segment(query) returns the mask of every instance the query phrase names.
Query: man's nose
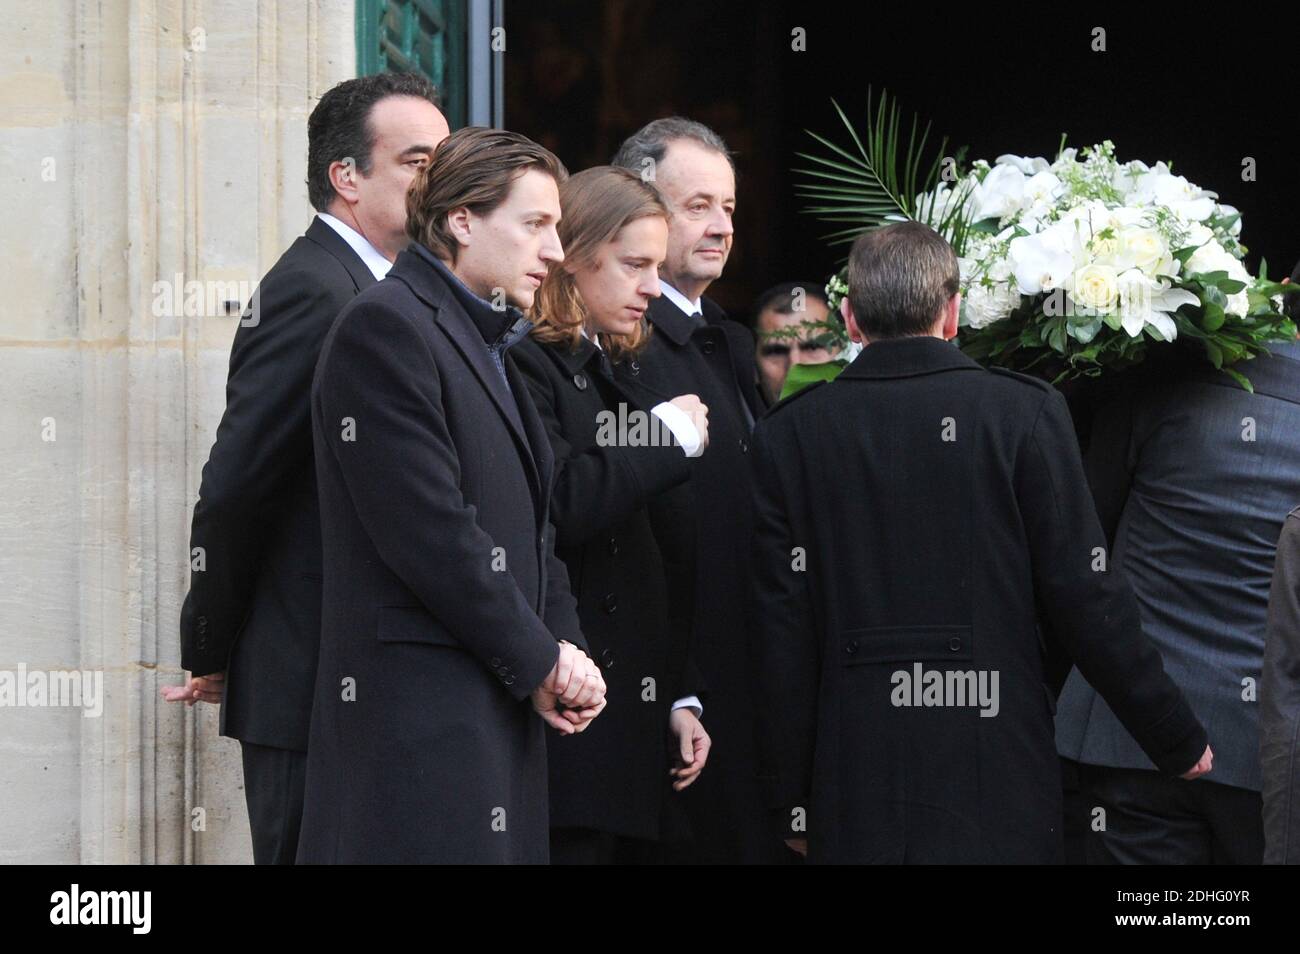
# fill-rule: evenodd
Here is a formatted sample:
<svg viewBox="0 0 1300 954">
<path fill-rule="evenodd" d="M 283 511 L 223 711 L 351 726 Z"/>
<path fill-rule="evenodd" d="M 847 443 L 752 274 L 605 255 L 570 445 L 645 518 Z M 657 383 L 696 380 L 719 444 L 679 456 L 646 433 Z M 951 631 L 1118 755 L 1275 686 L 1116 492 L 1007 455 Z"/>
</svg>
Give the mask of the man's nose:
<svg viewBox="0 0 1300 954">
<path fill-rule="evenodd" d="M 552 227 L 543 243 L 539 256 L 546 262 L 559 263 L 564 260 L 564 252 L 562 244 L 557 232 Z"/>
<path fill-rule="evenodd" d="M 724 210 L 719 209 L 711 219 L 708 230 L 708 234 L 716 236 L 731 236 L 734 231 L 731 215 Z"/>
<path fill-rule="evenodd" d="M 652 298 L 661 296 L 661 290 L 657 271 L 647 270 L 647 273 L 640 283 L 637 290 L 639 294 Z"/>
</svg>

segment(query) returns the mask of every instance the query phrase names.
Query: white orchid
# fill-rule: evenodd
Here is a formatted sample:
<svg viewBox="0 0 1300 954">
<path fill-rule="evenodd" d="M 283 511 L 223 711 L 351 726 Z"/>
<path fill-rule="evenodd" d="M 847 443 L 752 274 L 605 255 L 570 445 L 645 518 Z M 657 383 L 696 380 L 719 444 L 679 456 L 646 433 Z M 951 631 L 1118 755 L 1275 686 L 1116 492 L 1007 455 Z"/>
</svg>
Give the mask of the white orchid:
<svg viewBox="0 0 1300 954">
<path fill-rule="evenodd" d="M 1009 253 L 1012 269 L 1020 294 L 1033 295 L 1060 288 L 1075 269 L 1075 260 L 1071 244 L 1062 230 L 1054 228 L 1032 235 L 1015 238 L 1009 244 Z"/>
<path fill-rule="evenodd" d="M 1050 168 L 1048 162 L 1043 157 L 1023 157 L 1010 154 L 999 155 L 995 160 L 995 165 L 1008 165 L 1016 168 L 1026 176 L 1033 176 L 1038 173 L 1046 171 Z"/>
<path fill-rule="evenodd" d="M 1131 337 L 1137 337 L 1147 325 L 1153 327 L 1164 341 L 1173 341 L 1177 336 L 1177 327 L 1171 315 L 1181 306 L 1200 304 L 1197 296 L 1187 290 L 1171 287 L 1166 283 L 1154 280 L 1135 267 L 1118 275 L 1117 282 L 1121 327 Z"/>
<path fill-rule="evenodd" d="M 1002 220 L 1020 211 L 1023 203 L 1026 175 L 1013 165 L 995 165 L 975 189 L 971 199 L 974 209 L 973 221 L 992 219 Z"/>
<path fill-rule="evenodd" d="M 1200 222 L 1209 218 L 1214 212 L 1216 195 L 1192 184 L 1185 177 L 1172 175 L 1162 163 L 1158 163 L 1156 168 L 1141 175 L 1136 181 L 1135 187 L 1129 198 L 1136 204 L 1166 207 L 1185 221 Z"/>
</svg>

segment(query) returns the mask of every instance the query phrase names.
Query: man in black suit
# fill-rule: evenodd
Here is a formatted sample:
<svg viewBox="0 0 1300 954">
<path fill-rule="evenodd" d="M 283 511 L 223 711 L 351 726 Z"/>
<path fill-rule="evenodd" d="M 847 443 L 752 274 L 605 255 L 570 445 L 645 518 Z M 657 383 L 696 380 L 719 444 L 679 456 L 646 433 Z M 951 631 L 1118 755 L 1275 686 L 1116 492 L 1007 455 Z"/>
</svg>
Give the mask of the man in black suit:
<svg viewBox="0 0 1300 954">
<path fill-rule="evenodd" d="M 691 481 L 652 503 L 652 522 L 669 530 L 660 542 L 669 581 L 670 618 L 676 627 L 691 634 L 692 647 L 711 697 L 702 719 L 713 741 L 709 770 L 682 796 L 695 836 L 689 859 L 707 863 L 758 863 L 783 860 L 780 849 L 765 838 L 758 781 L 748 658 L 746 587 L 751 518 L 747 454 L 752 426 L 765 407 L 758 387 L 753 335 L 703 294 L 722 273 L 732 244 L 736 175 L 726 144 L 714 131 L 696 122 L 676 117 L 653 121 L 624 142 L 611 164 L 631 169 L 655 185 L 671 212 L 667 258 L 660 270 L 662 296 L 652 301 L 646 314 L 654 332 L 638 359 L 621 364 L 615 373 L 664 400 L 694 392 L 710 410 L 710 448 L 694 467 Z"/>
<path fill-rule="evenodd" d="M 324 95 L 308 119 L 308 194 L 319 215 L 264 277 L 233 341 L 227 389 L 227 404 L 202 479 L 191 530 L 191 586 L 181 614 L 182 666 L 191 673 L 185 685 L 162 690 L 168 701 L 221 702 L 221 733 L 240 740 L 255 862 L 292 864 L 297 848 L 310 714 L 320 632 L 321 564 L 320 527 L 310 423 L 309 388 L 321 344 L 332 321 L 347 302 L 382 277 L 405 244 L 405 192 L 415 174 L 449 132 L 432 86 L 419 75 L 388 73 L 342 82 Z"/>
<path fill-rule="evenodd" d="M 407 229 L 413 244 L 398 257 L 387 279 L 358 296 L 339 316 L 325 341 L 312 387 L 312 406 L 324 549 L 323 625 L 298 862 L 306 863 L 544 863 L 549 859 L 545 725 L 567 734 L 584 729 L 604 706 L 604 681 L 585 649 L 565 567 L 555 556 L 549 516 L 553 463 L 547 435 L 508 349 L 532 328 L 524 315 L 551 262 L 562 261 L 557 182 L 567 174 L 554 155 L 524 137 L 496 129 L 467 128 L 446 139 L 410 192 Z"/>
<path fill-rule="evenodd" d="M 1037 863 L 1062 861 L 1061 784 L 1053 737 L 1051 660 L 1065 654 L 1085 673 L 1161 771 L 1190 778 L 1208 771 L 1211 757 L 1204 731 L 1144 635 L 1133 593 L 1121 576 L 1097 569 L 1096 553 L 1104 544 L 1065 401 L 1050 385 L 1023 375 L 982 368 L 948 343 L 957 330 L 960 297 L 957 258 L 937 232 L 917 223 L 902 223 L 864 234 L 852 248 L 843 314 L 851 337 L 867 347 L 835 381 L 811 386 L 773 408 L 755 433 L 757 645 L 765 758 L 782 835 L 814 862 Z"/>
</svg>

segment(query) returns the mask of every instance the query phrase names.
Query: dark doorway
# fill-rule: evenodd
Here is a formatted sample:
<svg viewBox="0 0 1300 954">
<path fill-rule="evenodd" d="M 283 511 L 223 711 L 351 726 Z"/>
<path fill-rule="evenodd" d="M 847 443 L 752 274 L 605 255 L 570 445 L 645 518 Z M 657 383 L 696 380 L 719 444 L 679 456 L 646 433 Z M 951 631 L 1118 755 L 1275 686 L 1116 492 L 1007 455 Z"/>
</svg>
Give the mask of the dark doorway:
<svg viewBox="0 0 1300 954">
<path fill-rule="evenodd" d="M 804 129 L 846 142 L 830 101 L 834 96 L 856 122 L 864 121 L 867 86 L 888 88 L 906 110 L 933 122 L 933 135 L 970 147 L 969 157 L 992 160 L 1002 153 L 1054 156 L 1062 132 L 1075 147 L 1111 138 L 1121 159 L 1173 160 L 1175 171 L 1241 209 L 1251 270 L 1266 256 L 1272 276 L 1288 273 L 1300 253 L 1295 227 L 1298 168 L 1294 150 L 1297 85 L 1284 33 L 1243 10 L 1206 19 L 1173 7 L 1159 24 L 1089 10 L 1086 18 L 1061 20 L 1041 6 L 993 9 L 973 22 L 936 18 L 934 6 L 883 16 L 876 5 L 859 8 L 792 3 L 561 0 L 507 6 L 506 125 L 548 145 L 574 170 L 607 162 L 623 137 L 652 118 L 678 113 L 713 126 L 735 150 L 740 171 L 735 247 L 725 275 L 708 293 L 740 319 L 759 291 L 782 280 L 824 280 L 847 251 L 820 240 L 832 227 L 801 213 L 793 172 L 800 150 L 820 151 Z M 792 30 L 806 30 L 807 51 L 792 51 Z M 1256 181 L 1242 181 L 1243 162 L 1255 159 Z M 1104 28 L 1106 51 L 1094 51 L 1094 29 Z"/>
</svg>

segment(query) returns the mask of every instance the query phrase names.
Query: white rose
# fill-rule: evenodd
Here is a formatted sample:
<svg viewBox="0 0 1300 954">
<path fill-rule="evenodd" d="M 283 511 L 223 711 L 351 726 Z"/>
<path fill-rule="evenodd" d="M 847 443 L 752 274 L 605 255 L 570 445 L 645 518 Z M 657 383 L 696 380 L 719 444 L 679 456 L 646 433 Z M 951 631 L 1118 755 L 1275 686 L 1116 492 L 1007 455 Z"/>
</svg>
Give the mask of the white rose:
<svg viewBox="0 0 1300 954">
<path fill-rule="evenodd" d="M 1142 229 L 1130 229 L 1123 233 L 1123 255 L 1128 263 L 1149 275 L 1155 275 L 1170 253 L 1163 238 L 1155 229 Z"/>
<path fill-rule="evenodd" d="M 1117 271 L 1111 266 L 1093 263 L 1074 272 L 1071 294 L 1071 298 L 1091 309 L 1101 312 L 1109 312 L 1116 303 L 1119 289 Z"/>
</svg>

